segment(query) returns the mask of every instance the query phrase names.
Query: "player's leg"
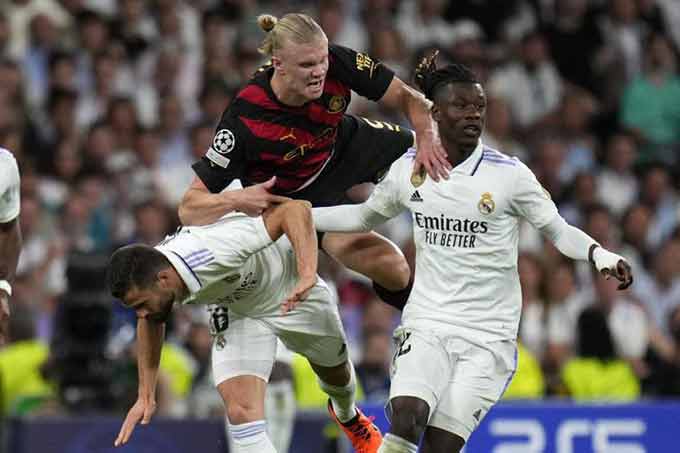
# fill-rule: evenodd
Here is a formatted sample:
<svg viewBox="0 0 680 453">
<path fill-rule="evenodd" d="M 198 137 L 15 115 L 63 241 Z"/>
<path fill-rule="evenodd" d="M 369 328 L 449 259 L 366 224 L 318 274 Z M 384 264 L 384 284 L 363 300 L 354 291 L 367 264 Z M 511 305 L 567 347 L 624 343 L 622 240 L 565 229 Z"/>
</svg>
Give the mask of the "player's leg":
<svg viewBox="0 0 680 453">
<path fill-rule="evenodd" d="M 401 310 L 408 299 L 412 284 L 410 268 L 401 250 L 393 243 L 384 237 L 374 232 L 365 233 L 327 233 L 323 235 L 321 246 L 329 255 L 347 267 L 370 278 L 374 283 L 374 288 L 381 299 Z"/>
<path fill-rule="evenodd" d="M 423 453 L 434 453 L 438 452 L 445 453 L 459 453 L 462 449 L 465 443 L 465 440 L 459 436 L 436 427 L 428 426 L 425 430 L 421 445 L 420 452 Z"/>
<path fill-rule="evenodd" d="M 516 344 L 511 341 L 495 341 L 488 344 L 476 345 L 462 339 L 456 339 L 449 343 L 451 352 L 458 357 L 451 380 L 428 424 L 423 440 L 422 453 L 452 453 L 459 452 L 486 415 L 500 398 L 510 382 L 516 367 Z"/>
<path fill-rule="evenodd" d="M 276 359 L 269 380 L 265 396 L 265 412 L 269 436 L 278 453 L 287 453 L 291 442 L 295 419 L 296 405 L 291 364 L 294 355 L 279 340 L 277 346 Z"/>
<path fill-rule="evenodd" d="M 379 453 L 414 453 L 431 416 L 436 410 L 439 400 L 449 381 L 451 372 L 451 363 L 443 341 L 435 335 L 401 327 L 394 332 L 396 349 L 392 364 L 392 380 L 390 390 L 390 399 L 386 409 L 391 425 L 389 433 L 385 435 Z"/>
<path fill-rule="evenodd" d="M 226 311 L 225 307 L 218 307 L 213 312 L 212 332 L 215 338 L 213 343 L 212 360 L 213 378 L 225 405 L 230 438 L 231 451 L 235 453 L 277 453 L 267 434 L 264 407 L 264 401 L 267 382 L 273 365 L 276 347 L 276 338 L 273 332 L 264 324 L 250 318 L 240 317 Z"/>
</svg>

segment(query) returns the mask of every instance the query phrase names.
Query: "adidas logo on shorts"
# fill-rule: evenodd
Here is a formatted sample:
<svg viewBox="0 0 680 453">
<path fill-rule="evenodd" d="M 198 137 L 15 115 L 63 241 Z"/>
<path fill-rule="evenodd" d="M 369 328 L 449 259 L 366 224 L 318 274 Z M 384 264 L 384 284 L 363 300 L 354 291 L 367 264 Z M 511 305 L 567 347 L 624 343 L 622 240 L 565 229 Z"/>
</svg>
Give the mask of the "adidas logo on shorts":
<svg viewBox="0 0 680 453">
<path fill-rule="evenodd" d="M 423 200 L 418 191 L 416 190 L 412 195 L 410 199 L 411 202 L 422 202 Z"/>
</svg>

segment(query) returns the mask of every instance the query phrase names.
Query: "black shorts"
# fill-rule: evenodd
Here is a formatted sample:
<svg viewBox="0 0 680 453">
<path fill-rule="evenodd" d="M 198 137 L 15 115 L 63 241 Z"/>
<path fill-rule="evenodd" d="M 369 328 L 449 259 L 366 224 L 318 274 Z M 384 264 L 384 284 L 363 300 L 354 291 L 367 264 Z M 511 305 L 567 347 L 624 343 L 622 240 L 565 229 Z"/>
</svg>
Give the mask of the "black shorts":
<svg viewBox="0 0 680 453">
<path fill-rule="evenodd" d="M 369 182 L 378 182 L 385 174 L 393 162 L 403 155 L 410 147 L 414 146 L 414 136 L 411 130 L 390 123 L 345 115 L 340 126 L 333 156 L 317 179 L 307 187 L 299 191 L 287 194 L 290 198 L 309 200 L 314 207 L 330 206 L 351 203 L 345 194 L 348 189 L 358 184 Z"/>
</svg>

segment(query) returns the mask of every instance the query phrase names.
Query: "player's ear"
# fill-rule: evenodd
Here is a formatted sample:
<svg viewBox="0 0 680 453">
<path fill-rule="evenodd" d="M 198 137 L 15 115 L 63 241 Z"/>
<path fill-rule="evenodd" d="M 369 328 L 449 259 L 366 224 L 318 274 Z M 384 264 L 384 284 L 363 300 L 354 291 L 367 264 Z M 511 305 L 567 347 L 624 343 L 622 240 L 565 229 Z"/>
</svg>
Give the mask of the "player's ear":
<svg viewBox="0 0 680 453">
<path fill-rule="evenodd" d="M 276 56 L 272 56 L 271 59 L 271 63 L 275 70 L 277 71 L 281 71 L 282 69 L 282 60 Z"/>
<path fill-rule="evenodd" d="M 157 280 L 159 286 L 164 289 L 168 289 L 172 287 L 173 271 L 171 267 L 166 268 L 162 269 L 158 272 L 156 276 Z"/>
</svg>

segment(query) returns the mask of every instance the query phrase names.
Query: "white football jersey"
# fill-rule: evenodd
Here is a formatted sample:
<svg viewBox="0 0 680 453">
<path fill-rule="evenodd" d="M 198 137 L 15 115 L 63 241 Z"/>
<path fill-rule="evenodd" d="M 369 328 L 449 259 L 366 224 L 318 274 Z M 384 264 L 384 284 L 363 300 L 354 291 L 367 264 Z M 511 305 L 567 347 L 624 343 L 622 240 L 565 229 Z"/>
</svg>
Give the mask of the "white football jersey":
<svg viewBox="0 0 680 453">
<path fill-rule="evenodd" d="M 388 174 L 377 186 L 367 202 L 371 209 L 387 217 L 393 217 L 406 208 L 412 213 L 414 239 L 416 247 L 416 265 L 414 286 L 402 316 L 403 326 L 458 334 L 473 341 L 516 340 L 521 309 L 521 295 L 517 266 L 519 222 L 523 217 L 539 229 L 559 216 L 556 206 L 528 167 L 521 162 L 483 145 L 481 141 L 473 153 L 451 171 L 449 179 L 437 183 L 428 178 L 411 178 L 415 152 L 410 151 L 393 164 Z"/>
<path fill-rule="evenodd" d="M 156 246 L 168 259 L 184 281 L 191 294 L 182 304 L 226 304 L 230 310 L 247 316 L 270 315 L 280 312 L 281 304 L 297 282 L 297 270 L 295 256 L 292 246 L 285 235 L 275 242 L 271 240 L 261 217 L 253 218 L 241 213 L 231 213 L 211 225 L 182 227 Z"/>
<path fill-rule="evenodd" d="M 5 223 L 9 222 L 18 216 L 20 211 L 20 177 L 17 163 L 13 155 L 6 149 L 0 147 L 0 223 Z"/>
</svg>

